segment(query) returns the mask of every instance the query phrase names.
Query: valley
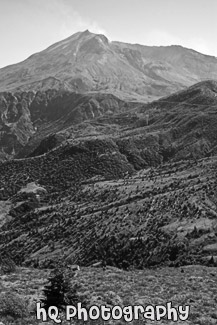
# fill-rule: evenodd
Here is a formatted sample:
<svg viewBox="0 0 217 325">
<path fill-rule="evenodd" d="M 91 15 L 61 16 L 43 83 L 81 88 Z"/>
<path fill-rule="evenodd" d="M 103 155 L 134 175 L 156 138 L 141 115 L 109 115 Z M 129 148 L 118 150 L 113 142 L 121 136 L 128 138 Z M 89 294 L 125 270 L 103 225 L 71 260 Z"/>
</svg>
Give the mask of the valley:
<svg viewBox="0 0 217 325">
<path fill-rule="evenodd" d="M 0 284 L 0 319 L 7 324 L 42 324 L 35 321 L 35 303 L 41 298 L 51 270 L 67 270 L 77 264 L 81 269 L 77 277 L 71 276 L 71 282 L 78 286 L 79 296 L 89 305 L 106 303 L 124 306 L 131 304 L 164 304 L 170 300 L 176 305 L 191 304 L 191 313 L 185 324 L 216 325 L 217 202 L 217 59 L 180 46 L 153 47 L 110 41 L 104 35 L 90 33 L 87 29 L 57 43 L 17 64 L 0 69 Z M 164 318 L 159 324 L 173 324 Z M 132 323 L 141 324 L 142 319 Z"/>
</svg>

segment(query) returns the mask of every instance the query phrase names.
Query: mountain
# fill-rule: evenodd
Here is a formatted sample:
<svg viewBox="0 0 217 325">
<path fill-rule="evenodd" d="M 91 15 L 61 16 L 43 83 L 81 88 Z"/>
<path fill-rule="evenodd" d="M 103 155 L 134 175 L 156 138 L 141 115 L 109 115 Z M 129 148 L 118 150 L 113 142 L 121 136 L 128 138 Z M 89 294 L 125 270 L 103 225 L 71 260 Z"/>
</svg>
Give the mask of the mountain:
<svg viewBox="0 0 217 325">
<path fill-rule="evenodd" d="M 141 268 L 159 265 L 176 266 L 191 264 L 217 265 L 217 223 L 216 179 L 217 173 L 217 82 L 211 79 L 191 85 L 194 81 L 210 77 L 216 78 L 216 59 L 179 46 L 163 47 L 148 47 L 109 41 L 106 37 L 85 31 L 60 42 L 16 65 L 1 69 L 0 118 L 0 137 L 1 155 L 0 174 L 0 256 L 10 254 L 10 258 L 20 265 L 43 267 L 54 267 L 57 262 L 76 263 L 86 266 L 98 262 L 121 268 Z M 160 97 L 156 100 L 146 104 L 145 99 Z"/>
<path fill-rule="evenodd" d="M 0 110 L 1 114 L 0 119 L 0 160 L 10 158 L 16 155 L 23 156 L 30 145 L 33 149 L 33 145 L 38 145 L 43 138 L 61 131 L 72 125 L 78 124 L 86 120 L 90 120 L 103 115 L 110 115 L 115 113 L 119 113 L 128 109 L 130 104 L 110 94 L 82 94 L 65 91 L 58 91 L 53 88 L 43 92 L 39 91 L 19 92 L 14 93 L 4 92 L 0 94 Z"/>
<path fill-rule="evenodd" d="M 129 44 L 118 42 L 111 42 L 103 35 L 90 33 L 87 29 L 86 31 L 77 33 L 64 40 L 57 43 L 38 53 L 34 54 L 22 62 L 0 69 L 0 91 L 44 91 L 50 89 L 63 90 L 77 92 L 96 92 L 111 93 L 123 99 L 137 100 L 142 101 L 149 101 L 167 95 L 184 88 L 204 79 L 217 79 L 217 58 L 199 53 L 193 50 L 184 48 L 180 46 L 153 47 L 136 44 Z"/>
<path fill-rule="evenodd" d="M 139 168 L 156 165 L 161 161 L 186 159 L 191 158 L 201 158 L 207 155 L 215 154 L 217 150 L 216 126 L 217 82 L 211 80 L 201 82 L 186 89 L 147 104 L 136 102 L 130 102 L 122 100 L 110 94 L 96 93 L 83 94 L 66 91 L 49 90 L 42 92 L 18 92 L 13 94 L 9 92 L 2 93 L 0 97 L 0 108 L 1 114 L 0 121 L 1 131 L 0 135 L 1 155 L 1 160 L 12 158 L 21 158 L 43 154 L 63 143 L 67 140 L 74 141 L 92 138 L 100 138 L 104 139 L 111 138 L 118 144 L 120 151 L 126 155 L 130 161 Z"/>
<path fill-rule="evenodd" d="M 163 265 L 176 266 L 191 264 L 217 265 L 217 203 L 216 198 L 217 154 L 217 82 L 210 80 L 195 85 L 149 104 L 139 103 L 129 106 L 123 101 L 119 100 L 117 109 L 111 114 L 98 114 L 93 118 L 86 119 L 79 123 L 64 124 L 58 129 L 55 125 L 59 125 L 59 116 L 55 109 L 55 103 L 42 107 L 35 105 L 30 108 L 31 114 L 35 111 L 40 113 L 42 124 L 41 132 L 34 134 L 25 150 L 24 158 L 7 161 L 0 164 L 0 247 L 2 254 L 9 252 L 12 259 L 25 266 L 53 267 L 58 260 L 87 265 L 102 261 L 109 265 L 124 268 L 131 266 L 138 268 Z M 67 94 L 61 95 L 65 102 L 73 96 L 73 102 L 86 103 L 88 108 L 93 95 Z M 74 116 L 67 105 L 63 106 L 63 121 L 67 121 L 66 116 Z M 58 92 L 51 99 L 60 100 Z M 100 94 L 96 98 L 98 103 L 104 97 Z M 9 122 L 14 121 L 12 113 Z"/>
<path fill-rule="evenodd" d="M 23 158 L 25 150 L 30 156 L 48 152 L 52 142 L 54 148 L 58 146 L 58 139 L 64 143 L 67 139 L 72 139 L 69 141 L 76 141 L 92 139 L 111 139 L 116 143 L 121 154 L 125 155 L 130 163 L 137 169 L 145 168 L 149 166 L 156 166 L 162 162 L 186 160 L 187 159 L 198 159 L 217 154 L 217 116 L 216 112 L 217 104 L 217 81 L 208 80 L 194 85 L 184 90 L 156 101 L 147 104 L 139 103 L 119 102 L 120 110 L 116 109 L 112 114 L 101 114 L 97 115 L 92 119 L 87 119 L 81 123 L 68 126 L 55 133 L 50 134 L 46 136 L 37 134 L 30 139 L 28 146 L 24 146 L 24 150 L 20 152 L 19 156 Z M 33 146 L 34 141 L 39 146 Z M 41 142 L 35 140 L 36 136 Z"/>
<path fill-rule="evenodd" d="M 161 47 L 151 47 L 109 41 L 106 37 L 85 31 L 58 43 L 18 64 L 0 69 L 0 280 L 1 284 L 0 303 L 0 318 L 6 325 L 10 315 L 10 323 L 35 324 L 35 305 L 42 297 L 43 291 L 52 275 L 51 269 L 57 268 L 71 277 L 73 296 L 88 307 L 93 305 L 128 306 L 172 302 L 176 305 L 191 305 L 192 309 L 188 321 L 192 324 L 216 324 L 217 315 L 216 309 L 217 223 L 217 80 L 216 59 L 179 46 Z M 74 263 L 81 266 L 78 276 L 74 278 Z"/>
<path fill-rule="evenodd" d="M 162 98 L 147 105 L 143 105 L 137 109 L 137 113 L 141 120 L 145 120 L 144 114 L 149 120 L 149 125 L 148 132 L 158 135 L 158 140 L 164 160 L 197 159 L 210 155 L 215 155 L 217 151 L 217 138 L 216 134 L 217 130 L 217 115 L 216 111 L 217 107 L 217 81 L 209 80 L 194 85 L 183 91 L 178 92 L 170 96 Z"/>
</svg>

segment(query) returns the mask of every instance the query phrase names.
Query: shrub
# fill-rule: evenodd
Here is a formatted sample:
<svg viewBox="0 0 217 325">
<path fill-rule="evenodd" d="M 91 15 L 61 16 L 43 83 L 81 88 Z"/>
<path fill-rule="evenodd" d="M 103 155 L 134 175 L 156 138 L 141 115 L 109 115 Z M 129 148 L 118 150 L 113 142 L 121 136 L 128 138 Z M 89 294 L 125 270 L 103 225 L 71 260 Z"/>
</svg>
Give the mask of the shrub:
<svg viewBox="0 0 217 325">
<path fill-rule="evenodd" d="M 14 318 L 23 318 L 27 313 L 27 307 L 26 303 L 22 297 L 17 294 L 10 292 L 5 292 L 0 294 L 0 315 L 1 317 L 10 316 Z"/>
<path fill-rule="evenodd" d="M 0 257 L 0 269 L 1 273 L 6 274 L 11 273 L 16 271 L 16 265 L 14 261 L 9 257 L 3 258 Z"/>
</svg>

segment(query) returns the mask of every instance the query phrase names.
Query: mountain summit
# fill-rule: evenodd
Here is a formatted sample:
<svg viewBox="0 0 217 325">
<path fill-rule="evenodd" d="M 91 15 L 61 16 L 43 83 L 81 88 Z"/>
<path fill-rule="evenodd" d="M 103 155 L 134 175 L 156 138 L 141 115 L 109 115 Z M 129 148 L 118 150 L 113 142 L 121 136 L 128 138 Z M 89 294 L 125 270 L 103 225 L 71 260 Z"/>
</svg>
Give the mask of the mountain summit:
<svg viewBox="0 0 217 325">
<path fill-rule="evenodd" d="M 50 46 L 46 49 L 38 53 L 34 54 L 22 62 L 0 69 L 0 91 L 24 91 L 29 90 L 42 91 L 52 88 L 80 92 L 104 92 L 111 93 L 125 99 L 138 100 L 147 101 L 161 97 L 205 79 L 217 79 L 217 58 L 201 54 L 193 50 L 184 48 L 180 46 L 153 47 L 134 44 L 130 44 L 118 42 L 110 42 L 104 35 L 91 33 L 87 29 L 86 31 L 77 33 L 65 39 Z"/>
</svg>

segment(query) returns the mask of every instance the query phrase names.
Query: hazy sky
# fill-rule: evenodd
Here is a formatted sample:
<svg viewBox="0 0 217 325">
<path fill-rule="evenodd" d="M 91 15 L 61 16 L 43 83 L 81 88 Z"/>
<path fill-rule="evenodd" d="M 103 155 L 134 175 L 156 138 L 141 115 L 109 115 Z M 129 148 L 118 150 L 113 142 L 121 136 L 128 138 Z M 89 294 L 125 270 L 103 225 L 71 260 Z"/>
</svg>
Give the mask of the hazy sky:
<svg viewBox="0 0 217 325">
<path fill-rule="evenodd" d="M 40 51 L 52 44 L 71 35 L 76 32 L 88 29 L 92 32 L 105 34 L 111 40 L 117 40 L 132 43 L 138 43 L 148 45 L 164 45 L 179 44 L 206 54 L 217 56 L 217 0 L 0 0 L 0 67 L 21 61 L 25 59 L 32 54 Z"/>
</svg>

